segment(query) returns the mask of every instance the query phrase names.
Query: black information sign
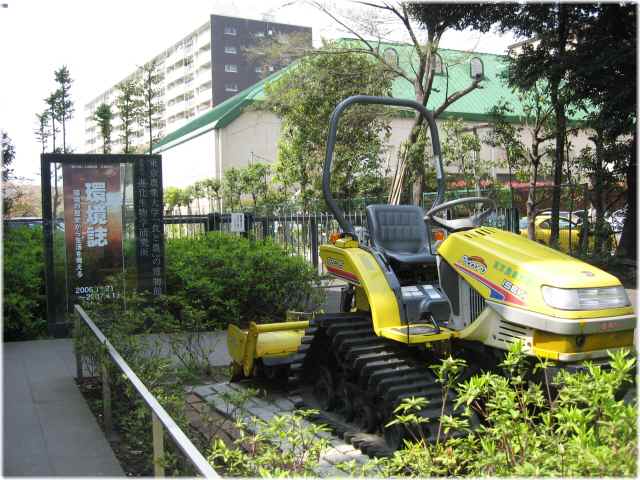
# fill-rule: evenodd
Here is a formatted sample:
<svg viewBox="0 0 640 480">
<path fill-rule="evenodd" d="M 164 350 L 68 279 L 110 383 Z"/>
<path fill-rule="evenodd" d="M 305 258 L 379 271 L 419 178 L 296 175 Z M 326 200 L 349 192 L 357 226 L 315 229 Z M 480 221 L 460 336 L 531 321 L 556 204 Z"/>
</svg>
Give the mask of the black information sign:
<svg viewBox="0 0 640 480">
<path fill-rule="evenodd" d="M 163 201 L 162 176 L 162 169 L 161 156 L 149 156 L 134 163 L 134 200 L 135 222 L 136 253 L 138 276 L 138 287 L 139 291 L 146 290 L 156 296 L 163 294 L 165 290 L 164 273 Z"/>
<path fill-rule="evenodd" d="M 162 164 L 160 155 L 66 154 L 42 154 L 41 161 L 42 200 L 47 308 L 47 318 L 50 335 L 67 336 L 69 331 L 69 318 L 77 286 L 81 293 L 96 294 L 91 297 L 95 301 L 110 292 L 102 288 L 92 288 L 95 284 L 73 285 L 73 277 L 85 279 L 90 260 L 100 261 L 102 270 L 120 271 L 124 267 L 123 256 L 126 252 L 123 246 L 127 230 L 122 213 L 125 193 L 130 191 L 124 177 L 120 177 L 120 170 L 127 172 L 133 166 L 133 199 L 135 214 L 135 230 L 138 288 L 159 296 L 165 291 L 164 270 Z M 67 172 L 61 189 L 54 172 L 60 166 Z M 60 196 L 65 200 L 54 205 L 55 199 Z M 54 249 L 54 236 L 61 248 Z M 112 252 L 107 246 L 123 249 Z M 126 189 L 119 191 L 121 181 Z M 59 252 L 66 253 L 62 259 Z M 59 192 L 54 198 L 53 191 Z"/>
</svg>

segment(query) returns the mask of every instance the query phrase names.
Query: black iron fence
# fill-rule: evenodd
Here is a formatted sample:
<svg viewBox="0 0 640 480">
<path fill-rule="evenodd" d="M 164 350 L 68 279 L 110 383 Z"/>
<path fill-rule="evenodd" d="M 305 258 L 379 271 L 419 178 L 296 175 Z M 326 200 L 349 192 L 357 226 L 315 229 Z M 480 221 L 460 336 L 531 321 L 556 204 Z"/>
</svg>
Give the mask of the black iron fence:
<svg viewBox="0 0 640 480">
<path fill-rule="evenodd" d="M 284 248 L 289 254 L 301 256 L 318 269 L 320 264 L 319 255 L 319 245 L 329 242 L 332 233 L 339 231 L 339 225 L 332 214 L 323 212 L 302 213 L 295 211 L 270 215 L 262 213 L 244 212 L 242 222 L 244 227 L 241 232 L 234 228 L 232 213 L 216 213 L 204 215 L 177 215 L 165 216 L 165 238 L 196 237 L 210 231 L 219 231 L 233 233 L 258 241 L 270 239 Z M 484 224 L 518 233 L 519 221 L 517 209 L 498 208 L 497 212 L 486 220 Z M 365 209 L 345 213 L 345 217 L 353 224 L 360 241 L 364 243 L 369 241 Z"/>
<path fill-rule="evenodd" d="M 566 253 L 573 255 L 586 256 L 614 254 L 620 239 L 626 215 L 626 190 L 624 185 L 614 184 L 609 185 L 599 193 L 585 184 L 576 184 L 572 183 L 555 187 L 551 185 L 538 185 L 532 198 L 534 209 L 534 238 L 537 242 L 547 245 L 551 245 L 551 212 L 553 193 L 557 188 L 560 194 L 559 225 L 559 235 L 555 247 Z M 471 196 L 485 196 L 493 199 L 499 207 L 516 210 L 519 221 L 518 229 L 523 235 L 527 235 L 528 226 L 527 211 L 530 190 L 529 185 L 516 182 L 511 187 L 500 185 L 478 190 L 472 189 L 458 189 L 446 190 L 445 201 Z M 435 193 L 425 193 L 423 197 L 423 207 L 428 208 L 435 198 Z M 599 220 L 595 205 L 599 205 L 603 213 Z M 512 232 L 517 230 L 509 228 Z"/>
</svg>

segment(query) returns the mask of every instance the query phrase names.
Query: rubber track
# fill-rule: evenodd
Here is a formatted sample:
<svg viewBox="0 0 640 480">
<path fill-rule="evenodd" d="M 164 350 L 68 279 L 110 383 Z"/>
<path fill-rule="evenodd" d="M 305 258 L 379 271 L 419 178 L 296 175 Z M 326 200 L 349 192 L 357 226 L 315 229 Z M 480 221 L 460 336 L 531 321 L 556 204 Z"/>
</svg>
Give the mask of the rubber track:
<svg viewBox="0 0 640 480">
<path fill-rule="evenodd" d="M 302 343 L 290 368 L 289 384 L 294 387 L 312 383 L 315 379 L 313 373 L 320 365 L 334 362 L 332 371 L 338 370 L 349 383 L 357 385 L 366 399 L 380 414 L 379 424 L 383 425 L 393 418 L 393 411 L 404 399 L 415 397 L 425 397 L 428 401 L 427 405 L 419 414 L 430 421 L 422 427 L 423 435 L 430 441 L 434 441 L 439 417 L 442 410 L 442 388 L 424 360 L 420 361 L 412 357 L 410 349 L 402 344 L 377 337 L 373 331 L 370 318 L 365 315 L 357 313 L 320 314 L 311 321 L 302 339 Z M 451 414 L 451 407 L 455 400 L 455 394 L 449 391 L 444 414 Z"/>
</svg>

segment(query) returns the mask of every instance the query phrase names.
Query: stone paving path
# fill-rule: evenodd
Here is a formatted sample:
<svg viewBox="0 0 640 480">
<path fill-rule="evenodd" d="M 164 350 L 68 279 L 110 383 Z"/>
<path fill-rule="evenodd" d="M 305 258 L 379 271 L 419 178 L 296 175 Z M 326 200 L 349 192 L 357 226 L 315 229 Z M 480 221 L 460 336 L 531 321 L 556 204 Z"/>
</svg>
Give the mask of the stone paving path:
<svg viewBox="0 0 640 480">
<path fill-rule="evenodd" d="M 8 342 L 3 344 L 3 476 L 125 476 L 123 471 L 87 404 L 74 382 L 75 370 L 72 341 L 68 339 L 53 339 L 24 342 Z"/>
<path fill-rule="evenodd" d="M 322 454 L 316 474 L 323 477 L 347 476 L 347 472 L 339 468 L 337 464 L 354 460 L 358 463 L 362 464 L 369 461 L 369 457 L 356 448 L 328 432 L 321 432 L 318 436 L 329 440 L 330 447 Z M 267 421 L 279 414 L 292 413 L 296 408 L 293 402 L 284 396 L 276 393 L 270 392 L 271 399 L 267 400 L 252 396 L 238 413 L 247 423 L 250 429 L 254 429 L 251 418 L 255 417 Z M 192 392 L 205 401 L 214 409 L 223 415 L 229 415 L 229 407 L 228 394 L 235 395 L 243 392 L 244 388 L 241 384 L 224 382 L 224 383 L 207 384 L 193 388 Z"/>
</svg>

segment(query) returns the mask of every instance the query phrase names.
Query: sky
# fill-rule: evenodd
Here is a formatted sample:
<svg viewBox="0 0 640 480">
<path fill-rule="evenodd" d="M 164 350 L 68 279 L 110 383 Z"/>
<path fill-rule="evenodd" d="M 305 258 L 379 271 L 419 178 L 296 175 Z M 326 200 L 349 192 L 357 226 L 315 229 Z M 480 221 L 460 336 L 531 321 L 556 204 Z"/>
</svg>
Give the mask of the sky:
<svg viewBox="0 0 640 480">
<path fill-rule="evenodd" d="M 331 19 L 302 0 L 2 0 L 9 8 L 0 8 L 0 129 L 7 132 L 16 149 L 15 174 L 27 180 L 39 181 L 39 157 L 41 148 L 35 137 L 36 115 L 45 109 L 44 99 L 55 90 L 54 71 L 63 65 L 68 66 L 73 82 L 71 93 L 75 106 L 75 114 L 68 127 L 68 145 L 78 153 L 83 153 L 84 105 L 129 74 L 140 65 L 206 22 L 209 14 L 217 14 L 260 19 L 266 14 L 275 22 L 312 26 L 314 46 L 319 46 L 321 40 L 346 36 Z M 445 33 L 440 47 L 493 53 L 505 53 L 507 46 L 515 41 L 513 36 L 466 31 Z M 340 9 L 357 7 L 347 0 L 328 0 L 328 5 Z M 392 30 L 389 39 L 404 41 L 401 29 Z"/>
</svg>

